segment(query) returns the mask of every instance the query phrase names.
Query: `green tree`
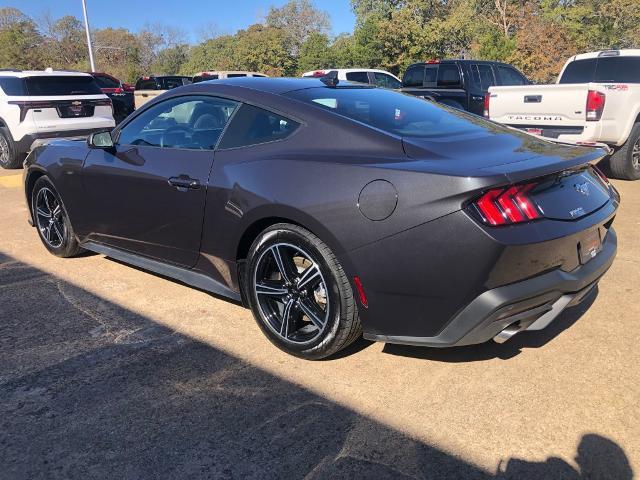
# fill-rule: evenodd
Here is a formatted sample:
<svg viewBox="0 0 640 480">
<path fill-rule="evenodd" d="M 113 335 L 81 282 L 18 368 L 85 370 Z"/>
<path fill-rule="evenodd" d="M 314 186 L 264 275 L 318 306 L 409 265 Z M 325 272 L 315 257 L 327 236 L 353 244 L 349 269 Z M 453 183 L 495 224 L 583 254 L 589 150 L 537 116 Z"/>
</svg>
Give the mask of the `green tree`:
<svg viewBox="0 0 640 480">
<path fill-rule="evenodd" d="M 295 75 L 296 67 L 295 59 L 291 54 L 291 47 L 289 43 L 289 37 L 282 29 L 256 24 L 237 33 L 237 43 L 234 49 L 234 62 L 240 69 L 261 72 L 271 76 Z"/>
<path fill-rule="evenodd" d="M 298 61 L 298 74 L 315 69 L 331 68 L 335 68 L 330 41 L 327 35 L 322 33 L 312 32 L 301 46 Z"/>
<path fill-rule="evenodd" d="M 235 62 L 236 52 L 237 36 L 225 35 L 210 39 L 192 48 L 186 61 L 181 67 L 181 73 L 187 75 L 193 75 L 202 71 L 229 70 L 239 68 Z"/>
<path fill-rule="evenodd" d="M 171 75 L 176 74 L 182 70 L 182 66 L 186 63 L 189 53 L 189 45 L 184 44 L 166 48 L 159 52 L 153 65 L 152 66 L 152 72 L 160 74 Z"/>
<path fill-rule="evenodd" d="M 277 28 L 283 31 L 286 36 L 290 51 L 291 56 L 297 56 L 302 45 L 312 33 L 327 33 L 330 29 L 330 19 L 328 14 L 324 11 L 315 8 L 310 0 L 290 0 L 281 7 L 271 7 L 265 19 L 265 26 L 270 27 Z"/>
<path fill-rule="evenodd" d="M 93 35 L 93 39 L 96 68 L 100 71 L 105 71 L 126 82 L 133 83 L 144 73 L 141 69 L 139 63 L 139 45 L 137 37 L 127 30 L 122 28 L 119 29 L 107 28 L 103 29 L 94 30 Z"/>
<path fill-rule="evenodd" d="M 0 68 L 33 69 L 40 69 L 44 67 L 44 63 L 41 54 L 41 50 L 42 38 L 37 30 L 35 23 L 26 16 L 16 16 L 9 21 L 0 21 Z M 6 19 L 1 12 L 0 18 Z M 6 14 L 6 10 L 15 10 L 13 9 L 2 9 Z"/>
<path fill-rule="evenodd" d="M 68 15 L 62 17 L 51 24 L 47 26 L 46 39 L 44 47 L 44 57 L 48 66 L 61 69 L 69 68 L 74 69 L 89 70 L 88 54 L 83 25 L 76 17 Z"/>
</svg>

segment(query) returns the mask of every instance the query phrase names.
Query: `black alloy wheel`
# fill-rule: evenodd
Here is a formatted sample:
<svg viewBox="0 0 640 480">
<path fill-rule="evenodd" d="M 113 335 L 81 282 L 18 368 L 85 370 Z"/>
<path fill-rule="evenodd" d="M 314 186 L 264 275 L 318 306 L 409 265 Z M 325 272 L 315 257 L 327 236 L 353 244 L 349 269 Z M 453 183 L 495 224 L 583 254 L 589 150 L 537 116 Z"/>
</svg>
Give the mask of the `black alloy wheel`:
<svg viewBox="0 0 640 480">
<path fill-rule="evenodd" d="M 69 257 L 77 255 L 81 250 L 76 238 L 63 203 L 52 184 L 47 177 L 40 177 L 36 182 L 32 191 L 31 202 L 32 213 L 35 226 L 44 245 L 50 252 L 59 257 Z"/>
<path fill-rule="evenodd" d="M 257 323 L 272 343 L 288 353 L 307 359 L 320 359 L 329 356 L 346 347 L 358 338 L 362 332 L 352 289 L 344 270 L 327 245 L 312 233 L 301 227 L 289 224 L 277 224 L 265 230 L 254 242 L 249 252 L 244 282 L 248 300 Z"/>
</svg>

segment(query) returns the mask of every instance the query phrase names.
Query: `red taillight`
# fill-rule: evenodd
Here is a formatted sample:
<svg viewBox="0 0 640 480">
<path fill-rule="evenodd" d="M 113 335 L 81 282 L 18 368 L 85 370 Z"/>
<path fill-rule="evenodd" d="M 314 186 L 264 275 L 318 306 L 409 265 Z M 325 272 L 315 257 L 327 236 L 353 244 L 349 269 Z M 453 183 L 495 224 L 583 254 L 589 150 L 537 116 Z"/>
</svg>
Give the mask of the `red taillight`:
<svg viewBox="0 0 640 480">
<path fill-rule="evenodd" d="M 601 92 L 593 90 L 588 91 L 586 106 L 586 121 L 599 121 L 602 115 L 604 108 L 606 99 L 606 95 Z"/>
<path fill-rule="evenodd" d="M 428 60 L 424 63 L 429 64 L 439 64 L 440 62 L 440 60 L 439 60 L 431 59 L 433 60 Z"/>
<path fill-rule="evenodd" d="M 325 70 L 316 70 L 318 71 L 314 71 L 312 75 L 314 77 L 322 77 L 327 74 Z"/>
<path fill-rule="evenodd" d="M 608 187 L 610 186 L 610 182 L 608 178 L 600 168 L 595 165 L 591 165 L 594 171 L 598 176 L 607 188 Z"/>
<path fill-rule="evenodd" d="M 360 301 L 360 302 L 364 308 L 368 308 L 368 301 L 361 281 L 359 277 L 360 276 L 354 276 L 354 282 Z"/>
<path fill-rule="evenodd" d="M 531 190 L 537 185 L 531 182 L 530 184 L 516 185 L 504 188 L 494 189 L 485 193 L 474 203 L 484 223 L 492 226 L 496 226 L 514 224 L 526 222 L 540 218 L 541 214 L 528 195 Z"/>
<path fill-rule="evenodd" d="M 484 104 L 483 115 L 485 118 L 489 118 L 489 114 L 490 98 L 491 94 L 488 92 L 487 92 L 484 97 Z"/>
</svg>

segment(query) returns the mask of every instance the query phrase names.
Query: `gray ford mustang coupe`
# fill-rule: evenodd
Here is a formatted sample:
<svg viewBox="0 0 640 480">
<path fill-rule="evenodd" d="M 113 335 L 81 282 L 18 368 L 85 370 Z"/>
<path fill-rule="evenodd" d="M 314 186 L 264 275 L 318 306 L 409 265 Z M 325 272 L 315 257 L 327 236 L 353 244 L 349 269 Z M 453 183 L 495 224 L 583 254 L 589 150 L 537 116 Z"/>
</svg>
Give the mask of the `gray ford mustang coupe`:
<svg viewBox="0 0 640 480">
<path fill-rule="evenodd" d="M 328 357 L 361 337 L 378 341 L 436 347 L 475 344 L 494 339 L 500 343 L 519 331 L 543 329 L 566 308 L 581 302 L 612 264 L 617 244 L 612 224 L 620 200 L 617 191 L 593 165 L 605 154 L 601 149 L 558 145 L 415 97 L 358 83 L 338 82 L 331 74 L 321 79 L 238 78 L 198 83 L 171 90 L 135 112 L 111 132 L 93 134 L 86 142 L 61 140 L 34 150 L 25 162 L 24 184 L 31 220 L 47 250 L 65 258 L 87 249 L 246 304 L 270 341 L 288 353 L 310 359 Z"/>
</svg>

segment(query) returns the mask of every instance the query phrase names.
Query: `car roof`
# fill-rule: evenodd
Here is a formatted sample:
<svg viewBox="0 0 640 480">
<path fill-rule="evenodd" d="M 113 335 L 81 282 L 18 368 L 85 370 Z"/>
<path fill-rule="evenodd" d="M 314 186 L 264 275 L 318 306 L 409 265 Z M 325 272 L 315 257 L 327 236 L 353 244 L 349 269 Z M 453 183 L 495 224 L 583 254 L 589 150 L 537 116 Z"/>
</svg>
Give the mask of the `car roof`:
<svg viewBox="0 0 640 480">
<path fill-rule="evenodd" d="M 179 88 L 186 89 L 192 87 L 206 85 L 226 85 L 247 88 L 268 93 L 277 94 L 281 94 L 296 90 L 312 88 L 329 88 L 317 77 L 296 78 L 284 77 L 273 78 L 267 77 L 236 77 L 224 79 L 209 80 L 186 86 Z M 342 86 L 366 88 L 372 88 L 372 86 L 361 83 L 340 80 L 338 87 Z"/>
<path fill-rule="evenodd" d="M 621 49 L 619 50 L 613 49 L 609 50 L 603 50 L 591 52 L 576 55 L 570 59 L 573 60 L 579 60 L 583 59 L 596 58 L 602 56 L 640 56 L 640 49 Z"/>
<path fill-rule="evenodd" d="M 215 75 L 226 74 L 252 74 L 265 75 L 264 73 L 251 71 L 232 70 L 226 71 L 228 70 L 212 71 L 214 70 L 210 71 L 204 71 L 196 73 L 194 76 L 197 76 L 205 74 Z"/>
<path fill-rule="evenodd" d="M 0 70 L 0 76 L 6 76 L 22 78 L 31 77 L 61 76 L 77 76 L 86 77 L 91 75 L 83 72 L 74 71 L 53 70 Z"/>
</svg>

